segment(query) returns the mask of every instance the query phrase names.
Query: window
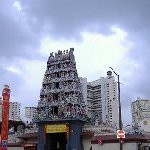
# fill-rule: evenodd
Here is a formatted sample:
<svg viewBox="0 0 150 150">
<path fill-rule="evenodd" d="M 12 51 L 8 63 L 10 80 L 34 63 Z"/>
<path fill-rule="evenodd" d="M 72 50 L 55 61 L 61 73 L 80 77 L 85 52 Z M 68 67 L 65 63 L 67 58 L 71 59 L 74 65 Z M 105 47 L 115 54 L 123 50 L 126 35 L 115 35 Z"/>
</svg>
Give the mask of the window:
<svg viewBox="0 0 150 150">
<path fill-rule="evenodd" d="M 61 68 L 61 66 L 62 65 L 58 64 L 58 68 Z"/>
<path fill-rule="evenodd" d="M 61 78 L 60 73 L 55 74 L 57 75 L 57 78 L 60 78 L 60 76 Z"/>
<path fill-rule="evenodd" d="M 60 88 L 59 87 L 59 82 L 56 82 L 55 85 L 56 89 Z"/>
<path fill-rule="evenodd" d="M 58 94 L 53 94 L 53 100 L 58 100 Z"/>
</svg>

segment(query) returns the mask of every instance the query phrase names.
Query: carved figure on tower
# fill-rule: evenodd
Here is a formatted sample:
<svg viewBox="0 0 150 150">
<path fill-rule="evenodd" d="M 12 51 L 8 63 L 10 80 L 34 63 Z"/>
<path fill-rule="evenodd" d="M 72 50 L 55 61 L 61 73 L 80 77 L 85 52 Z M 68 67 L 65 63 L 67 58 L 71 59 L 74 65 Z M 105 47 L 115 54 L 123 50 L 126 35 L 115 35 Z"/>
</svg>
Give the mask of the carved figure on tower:
<svg viewBox="0 0 150 150">
<path fill-rule="evenodd" d="M 76 118 L 85 119 L 86 115 L 86 111 L 84 105 L 83 107 L 84 100 L 83 102 L 83 97 L 81 91 L 80 80 L 79 80 L 77 71 L 76 66 L 75 58 L 73 52 L 74 52 L 74 48 L 70 48 L 70 50 L 64 50 L 63 52 L 59 50 L 58 52 L 54 54 L 53 52 L 51 53 L 47 62 L 47 71 L 45 72 L 41 90 L 40 95 L 40 99 L 38 103 L 38 114 L 35 119 L 41 120 L 48 119 L 59 119 Z"/>
</svg>

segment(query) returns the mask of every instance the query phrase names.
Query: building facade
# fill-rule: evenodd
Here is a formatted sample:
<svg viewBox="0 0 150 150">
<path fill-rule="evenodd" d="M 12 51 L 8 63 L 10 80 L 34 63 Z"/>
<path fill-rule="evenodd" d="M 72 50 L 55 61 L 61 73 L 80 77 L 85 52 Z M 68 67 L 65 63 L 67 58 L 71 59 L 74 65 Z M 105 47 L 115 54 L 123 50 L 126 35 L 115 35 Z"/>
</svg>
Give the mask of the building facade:
<svg viewBox="0 0 150 150">
<path fill-rule="evenodd" d="M 34 119 L 37 113 L 37 107 L 25 107 L 25 116 L 27 119 L 31 119 L 32 121 L 33 117 Z"/>
<path fill-rule="evenodd" d="M 9 102 L 9 120 L 13 120 L 17 121 L 20 120 L 20 110 L 21 104 L 18 102 Z M 0 100 L 0 122 L 2 119 L 2 97 Z"/>
<path fill-rule="evenodd" d="M 131 106 L 132 116 L 132 120 L 133 124 L 138 124 L 142 130 L 149 132 L 150 132 L 150 100 L 142 100 L 139 96 L 136 101 L 132 102 Z"/>
<path fill-rule="evenodd" d="M 95 120 L 99 120 L 99 122 L 103 122 L 104 123 L 109 122 L 117 126 L 118 126 L 118 117 L 115 116 L 118 116 L 118 108 L 117 89 L 117 84 L 115 81 L 114 76 L 112 76 L 112 72 L 110 71 L 107 72 L 107 77 L 102 77 L 99 79 L 88 83 L 86 78 L 80 78 L 80 80 L 82 87 L 82 91 L 85 103 L 87 104 L 87 109 L 88 117 L 93 119 L 95 122 Z"/>
<path fill-rule="evenodd" d="M 9 120 L 20 120 L 20 111 L 21 103 L 17 102 L 10 102 L 9 105 Z"/>
</svg>

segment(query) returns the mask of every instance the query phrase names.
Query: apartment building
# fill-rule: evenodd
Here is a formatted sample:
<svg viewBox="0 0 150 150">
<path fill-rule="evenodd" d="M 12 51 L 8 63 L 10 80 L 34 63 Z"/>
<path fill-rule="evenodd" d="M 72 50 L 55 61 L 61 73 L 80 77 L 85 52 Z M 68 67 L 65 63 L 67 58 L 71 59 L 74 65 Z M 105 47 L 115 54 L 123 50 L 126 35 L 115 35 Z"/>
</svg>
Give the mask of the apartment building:
<svg viewBox="0 0 150 150">
<path fill-rule="evenodd" d="M 117 126 L 118 126 L 118 108 L 117 89 L 117 84 L 111 71 L 108 71 L 107 73 L 107 77 L 101 77 L 100 79 L 93 81 L 89 82 L 88 83 L 86 78 L 80 78 L 80 80 L 82 87 L 82 91 L 84 99 L 87 105 L 87 113 L 90 118 L 99 120 L 101 122 L 106 123 L 104 122 L 109 122 Z"/>
<path fill-rule="evenodd" d="M 25 116 L 27 119 L 31 119 L 32 120 L 35 116 L 37 113 L 37 107 L 25 107 Z"/>
<path fill-rule="evenodd" d="M 20 120 L 20 111 L 21 103 L 17 102 L 10 102 L 9 105 L 10 105 L 9 108 L 10 106 L 9 111 L 9 119 L 12 120 L 17 120 L 15 121 Z"/>
<path fill-rule="evenodd" d="M 10 102 L 9 105 L 9 120 L 13 120 L 18 121 L 20 117 L 20 110 L 21 104 L 18 102 Z M 0 96 L 0 122 L 2 119 L 2 99 Z"/>
</svg>

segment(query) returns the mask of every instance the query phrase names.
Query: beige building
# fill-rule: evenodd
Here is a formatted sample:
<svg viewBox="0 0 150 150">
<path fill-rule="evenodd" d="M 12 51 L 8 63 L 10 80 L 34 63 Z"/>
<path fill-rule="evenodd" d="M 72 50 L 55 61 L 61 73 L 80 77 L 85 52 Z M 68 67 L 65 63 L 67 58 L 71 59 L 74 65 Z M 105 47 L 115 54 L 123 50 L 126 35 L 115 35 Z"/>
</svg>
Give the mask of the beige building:
<svg viewBox="0 0 150 150">
<path fill-rule="evenodd" d="M 82 87 L 82 91 L 84 99 L 87 105 L 87 109 L 88 115 L 89 117 L 104 123 L 109 122 L 117 126 L 118 126 L 118 108 L 117 89 L 117 84 L 111 71 L 108 71 L 107 73 L 107 77 L 102 77 L 99 79 L 88 83 L 86 78 L 80 78 L 80 80 Z"/>
<path fill-rule="evenodd" d="M 131 106 L 132 116 L 132 121 L 134 124 L 138 124 L 140 126 L 141 130 L 143 130 L 147 132 L 150 132 L 150 100 L 144 100 L 138 97 L 136 101 L 132 102 Z"/>
</svg>

